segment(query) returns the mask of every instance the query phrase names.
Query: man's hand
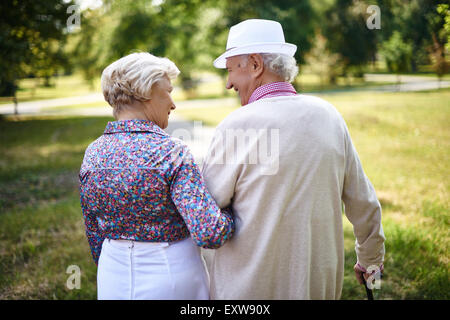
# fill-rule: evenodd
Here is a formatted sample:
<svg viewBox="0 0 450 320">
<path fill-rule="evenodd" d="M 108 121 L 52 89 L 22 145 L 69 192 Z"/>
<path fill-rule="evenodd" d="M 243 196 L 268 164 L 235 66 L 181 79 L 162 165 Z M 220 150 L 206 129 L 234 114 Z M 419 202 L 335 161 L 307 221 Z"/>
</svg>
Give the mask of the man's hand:
<svg viewBox="0 0 450 320">
<path fill-rule="evenodd" d="M 366 281 L 369 276 L 369 275 L 357 262 L 354 266 L 355 275 L 357 280 L 361 286 L 364 282 L 363 281 L 363 276 Z"/>
<path fill-rule="evenodd" d="M 367 280 L 371 274 L 375 273 L 376 272 L 378 271 L 375 270 L 371 272 L 373 273 L 368 273 L 364 268 L 357 263 L 356 263 L 354 267 L 355 275 L 360 285 L 364 284 L 363 279 L 364 276 L 364 280 Z M 380 272 L 384 271 L 383 270 L 383 264 L 381 264 L 380 269 L 379 267 L 378 272 Z"/>
</svg>

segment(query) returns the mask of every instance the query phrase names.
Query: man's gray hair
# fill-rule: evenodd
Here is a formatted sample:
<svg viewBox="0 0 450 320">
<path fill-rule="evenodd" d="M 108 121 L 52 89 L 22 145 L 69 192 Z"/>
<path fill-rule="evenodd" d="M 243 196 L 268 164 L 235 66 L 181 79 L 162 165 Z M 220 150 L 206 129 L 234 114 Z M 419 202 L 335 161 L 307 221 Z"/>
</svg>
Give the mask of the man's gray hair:
<svg viewBox="0 0 450 320">
<path fill-rule="evenodd" d="M 259 54 L 262 56 L 264 62 L 264 66 L 270 71 L 278 75 L 284 79 L 284 81 L 291 82 L 294 80 L 297 75 L 299 70 L 296 62 L 295 58 L 284 54 L 272 53 L 263 53 Z"/>
</svg>

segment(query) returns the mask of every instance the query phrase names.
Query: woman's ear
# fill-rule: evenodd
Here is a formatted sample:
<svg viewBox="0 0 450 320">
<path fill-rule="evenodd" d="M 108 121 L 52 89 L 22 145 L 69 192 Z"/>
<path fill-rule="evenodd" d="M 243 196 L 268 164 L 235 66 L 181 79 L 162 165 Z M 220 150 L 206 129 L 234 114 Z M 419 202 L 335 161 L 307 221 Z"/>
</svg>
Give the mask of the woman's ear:
<svg viewBox="0 0 450 320">
<path fill-rule="evenodd" d="M 252 74 L 256 79 L 258 77 L 263 73 L 264 69 L 264 62 L 262 56 L 259 54 L 251 54 L 249 57 L 248 63 L 249 63 Z"/>
</svg>

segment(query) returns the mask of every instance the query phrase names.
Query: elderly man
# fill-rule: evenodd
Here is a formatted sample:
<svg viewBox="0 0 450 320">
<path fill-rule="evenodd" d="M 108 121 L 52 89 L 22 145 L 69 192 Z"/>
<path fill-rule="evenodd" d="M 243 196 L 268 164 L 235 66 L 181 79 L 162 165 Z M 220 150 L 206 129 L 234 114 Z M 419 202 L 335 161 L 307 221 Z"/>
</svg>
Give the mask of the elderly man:
<svg viewBox="0 0 450 320">
<path fill-rule="evenodd" d="M 242 106 L 219 124 L 204 162 L 202 171 L 208 188 L 220 207 L 232 206 L 236 225 L 235 236 L 221 248 L 212 253 L 207 262 L 210 276 L 211 295 L 212 299 L 339 299 L 342 290 L 344 271 L 344 245 L 342 219 L 342 201 L 345 205 L 345 214 L 353 225 L 356 238 L 357 263 L 354 268 L 358 281 L 368 277 L 370 271 L 379 270 L 384 258 L 384 237 L 381 221 L 381 208 L 373 187 L 364 172 L 343 118 L 332 105 L 321 99 L 297 93 L 291 83 L 298 71 L 294 57 L 296 46 L 285 42 L 281 25 L 274 21 L 253 19 L 241 22 L 230 29 L 226 52 L 214 61 L 215 67 L 228 69 L 227 89 L 235 89 L 239 94 Z"/>
</svg>

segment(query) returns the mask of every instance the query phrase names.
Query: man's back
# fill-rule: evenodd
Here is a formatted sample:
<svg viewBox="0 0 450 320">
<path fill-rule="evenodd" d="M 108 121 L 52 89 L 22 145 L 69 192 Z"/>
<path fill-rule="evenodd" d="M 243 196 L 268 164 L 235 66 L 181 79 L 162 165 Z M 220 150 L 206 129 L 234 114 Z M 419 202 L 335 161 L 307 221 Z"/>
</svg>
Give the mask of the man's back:
<svg viewBox="0 0 450 320">
<path fill-rule="evenodd" d="M 209 190 L 221 208 L 231 204 L 235 215 L 236 231 L 234 237 L 226 245 L 214 252 L 209 268 L 211 280 L 211 294 L 213 299 L 339 299 L 343 281 L 344 255 L 342 220 L 342 199 L 347 198 L 352 210 L 352 220 L 361 220 L 357 212 L 361 212 L 361 217 L 375 213 L 375 220 L 381 219 L 381 211 L 372 187 L 363 173 L 349 136 L 345 123 L 333 106 L 316 97 L 297 95 L 299 96 L 267 98 L 247 105 L 234 112 L 219 125 L 209 154 L 204 162 L 203 173 Z M 226 139 L 225 147 L 221 138 L 230 137 L 239 130 L 244 134 L 256 131 L 260 136 L 256 147 L 248 140 L 245 148 L 235 148 L 236 157 L 230 156 L 230 139 Z M 356 199 L 365 198 L 362 211 L 358 209 L 359 202 L 346 196 L 346 183 L 349 192 L 354 192 L 355 184 L 364 185 Z M 370 234 L 376 228 L 375 224 L 362 233 Z M 258 163 L 252 161 L 256 149 Z M 266 133 L 266 139 L 261 138 Z"/>
</svg>

